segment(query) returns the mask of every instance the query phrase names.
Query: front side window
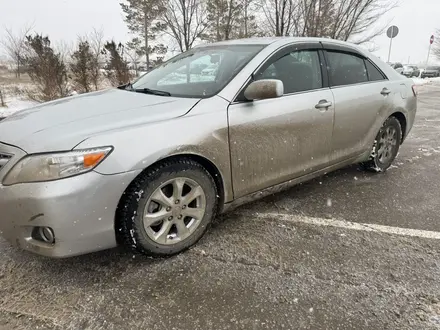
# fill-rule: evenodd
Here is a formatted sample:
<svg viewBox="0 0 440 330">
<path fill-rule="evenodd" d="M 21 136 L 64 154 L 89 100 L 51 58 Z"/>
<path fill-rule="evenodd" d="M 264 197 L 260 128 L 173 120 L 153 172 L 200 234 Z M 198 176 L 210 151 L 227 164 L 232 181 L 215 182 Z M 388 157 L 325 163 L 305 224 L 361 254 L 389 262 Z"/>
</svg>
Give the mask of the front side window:
<svg viewBox="0 0 440 330">
<path fill-rule="evenodd" d="M 263 70 L 256 74 L 254 78 L 255 80 L 266 79 L 277 79 L 282 81 L 284 85 L 284 93 L 287 94 L 312 90 L 322 88 L 323 84 L 322 82 L 321 67 L 318 52 L 313 50 L 302 50 L 289 53 L 280 58 L 276 57 L 268 62 L 263 68 Z"/>
<path fill-rule="evenodd" d="M 330 79 L 333 86 L 340 86 L 363 83 L 368 81 L 367 71 L 365 64 L 364 59 L 358 56 L 351 54 L 341 52 L 331 51 L 327 51 L 328 64 L 329 68 Z"/>
<path fill-rule="evenodd" d="M 223 89 L 244 67 L 251 59 L 265 47 L 264 45 L 226 45 L 224 46 L 209 46 L 192 49 L 175 57 L 138 79 L 132 86 L 135 89 L 143 89 L 158 90 L 180 97 L 206 98 L 215 95 Z"/>
</svg>

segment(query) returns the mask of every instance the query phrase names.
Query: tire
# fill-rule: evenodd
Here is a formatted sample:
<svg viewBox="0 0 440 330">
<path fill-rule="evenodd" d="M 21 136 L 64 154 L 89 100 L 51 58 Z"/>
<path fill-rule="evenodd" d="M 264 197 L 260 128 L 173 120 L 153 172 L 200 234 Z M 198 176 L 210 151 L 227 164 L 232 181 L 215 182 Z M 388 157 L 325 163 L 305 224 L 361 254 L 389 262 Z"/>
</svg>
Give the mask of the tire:
<svg viewBox="0 0 440 330">
<path fill-rule="evenodd" d="M 361 164 L 364 169 L 375 172 L 384 172 L 391 166 L 398 153 L 402 139 L 402 131 L 400 123 L 396 117 L 389 117 L 383 124 L 376 137 L 369 160 L 366 162 Z M 392 137 L 390 136 L 390 132 L 392 132 Z"/>
<path fill-rule="evenodd" d="M 201 237 L 205 234 L 216 214 L 218 206 L 217 187 L 211 175 L 202 165 L 189 159 L 180 159 L 167 161 L 144 172 L 130 185 L 120 202 L 116 214 L 116 230 L 118 241 L 134 251 L 148 256 L 159 257 L 171 256 L 184 251 L 198 242 Z M 144 216 L 147 222 L 143 222 Z"/>
</svg>

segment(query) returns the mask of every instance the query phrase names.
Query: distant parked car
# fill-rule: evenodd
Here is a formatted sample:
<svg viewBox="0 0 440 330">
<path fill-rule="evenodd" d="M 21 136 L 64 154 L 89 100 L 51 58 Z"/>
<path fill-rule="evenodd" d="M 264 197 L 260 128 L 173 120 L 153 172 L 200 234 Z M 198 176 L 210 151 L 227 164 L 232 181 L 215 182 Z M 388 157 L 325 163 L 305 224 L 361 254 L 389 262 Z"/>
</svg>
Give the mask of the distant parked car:
<svg viewBox="0 0 440 330">
<path fill-rule="evenodd" d="M 421 74 L 421 78 L 434 77 L 440 77 L 440 66 L 428 66 Z"/>
<path fill-rule="evenodd" d="M 405 65 L 403 69 L 403 75 L 404 75 L 409 78 L 414 77 L 419 77 L 420 75 L 420 70 L 417 66 L 411 65 Z"/>
<path fill-rule="evenodd" d="M 402 64 L 397 62 L 398 63 L 389 63 L 390 66 L 395 69 L 398 73 L 402 74 L 403 72 L 403 66 Z"/>
</svg>

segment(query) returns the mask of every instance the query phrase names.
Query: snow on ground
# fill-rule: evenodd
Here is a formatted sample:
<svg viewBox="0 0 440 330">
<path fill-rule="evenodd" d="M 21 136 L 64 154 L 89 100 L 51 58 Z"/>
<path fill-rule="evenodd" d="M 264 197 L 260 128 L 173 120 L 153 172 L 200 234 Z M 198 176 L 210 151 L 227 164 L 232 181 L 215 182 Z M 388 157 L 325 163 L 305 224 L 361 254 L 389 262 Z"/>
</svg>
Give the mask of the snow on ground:
<svg viewBox="0 0 440 330">
<path fill-rule="evenodd" d="M 6 99 L 6 103 L 7 107 L 0 107 L 0 118 L 9 116 L 10 115 L 16 112 L 33 106 L 37 104 L 36 102 L 30 101 L 22 100 L 18 98 L 11 97 Z"/>
<path fill-rule="evenodd" d="M 412 78 L 413 82 L 414 80 L 415 85 L 420 85 L 433 84 L 440 85 L 440 77 L 435 77 L 437 78 L 424 78 L 426 79 L 418 78 Z"/>
</svg>

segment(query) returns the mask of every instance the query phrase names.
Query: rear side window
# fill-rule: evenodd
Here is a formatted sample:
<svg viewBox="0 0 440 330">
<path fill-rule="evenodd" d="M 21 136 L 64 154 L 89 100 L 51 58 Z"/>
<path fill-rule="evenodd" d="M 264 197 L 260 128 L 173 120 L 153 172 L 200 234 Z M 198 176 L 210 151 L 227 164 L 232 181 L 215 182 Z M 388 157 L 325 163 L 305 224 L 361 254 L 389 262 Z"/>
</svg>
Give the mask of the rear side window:
<svg viewBox="0 0 440 330">
<path fill-rule="evenodd" d="M 356 84 L 368 82 L 367 70 L 365 64 L 364 59 L 360 57 L 353 54 L 339 52 L 333 51 L 327 51 L 327 54 L 330 78 L 332 86 L 340 86 Z"/>
<path fill-rule="evenodd" d="M 386 80 L 386 79 L 382 73 L 369 61 L 367 60 L 365 60 L 367 70 L 368 74 L 369 81 L 377 81 Z"/>
</svg>

